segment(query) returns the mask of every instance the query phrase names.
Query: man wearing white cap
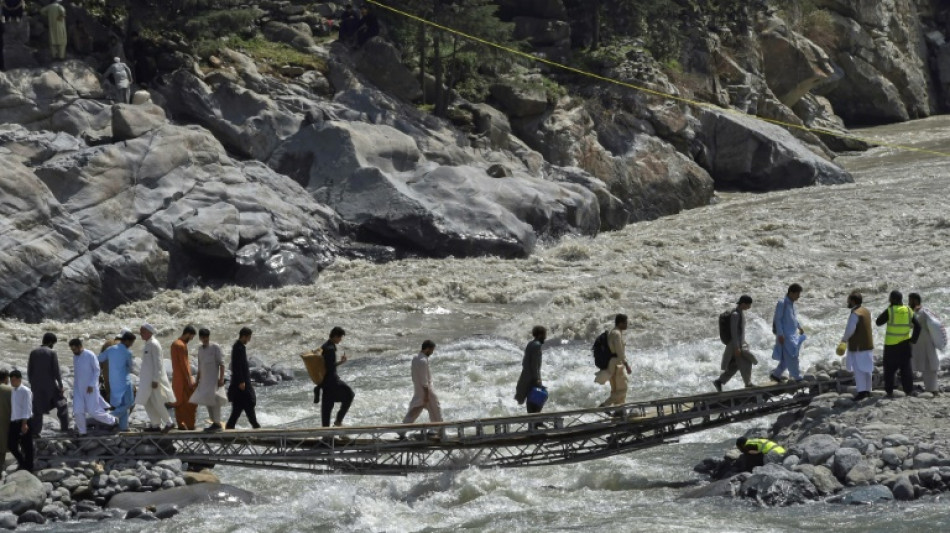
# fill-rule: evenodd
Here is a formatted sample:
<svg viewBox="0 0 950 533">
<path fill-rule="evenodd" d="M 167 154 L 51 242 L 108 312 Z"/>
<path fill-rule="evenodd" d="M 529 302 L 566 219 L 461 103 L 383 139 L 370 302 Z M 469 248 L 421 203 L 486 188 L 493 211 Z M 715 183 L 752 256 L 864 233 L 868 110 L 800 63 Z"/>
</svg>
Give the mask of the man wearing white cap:
<svg viewBox="0 0 950 533">
<path fill-rule="evenodd" d="M 147 323 L 141 326 L 140 332 L 144 345 L 139 378 L 139 386 L 136 397 L 135 404 L 144 406 L 152 429 L 167 432 L 175 426 L 165 404 L 176 401 L 165 370 L 161 346 L 155 337 L 156 329 L 151 325 Z"/>
<path fill-rule="evenodd" d="M 112 64 L 106 72 L 106 78 L 110 80 L 114 85 L 116 89 L 116 102 L 126 104 L 130 103 L 132 74 L 130 69 L 119 57 L 115 57 Z"/>
</svg>

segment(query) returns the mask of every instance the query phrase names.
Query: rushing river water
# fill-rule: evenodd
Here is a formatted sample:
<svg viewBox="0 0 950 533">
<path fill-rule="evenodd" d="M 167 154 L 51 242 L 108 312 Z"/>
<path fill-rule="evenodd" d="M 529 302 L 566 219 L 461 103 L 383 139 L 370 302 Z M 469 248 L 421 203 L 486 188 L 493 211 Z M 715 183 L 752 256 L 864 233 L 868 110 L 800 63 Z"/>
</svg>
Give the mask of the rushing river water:
<svg viewBox="0 0 950 533">
<path fill-rule="evenodd" d="M 591 407 L 606 397 L 607 391 L 593 383 L 589 342 L 621 311 L 632 317 L 627 346 L 634 369 L 628 399 L 638 400 L 710 391 L 720 363 L 716 316 L 745 292 L 754 298 L 749 339 L 760 360 L 754 378 L 764 381 L 769 364 L 771 310 L 792 281 L 805 285 L 799 311 L 809 336 L 803 352 L 803 367 L 830 358 L 846 321 L 845 294 L 860 288 L 871 311 L 883 310 L 889 290 L 918 291 L 937 313 L 950 316 L 950 268 L 949 157 L 880 148 L 838 161 L 855 173 L 856 184 L 755 195 L 725 194 L 718 204 L 587 239 L 568 239 L 525 259 L 408 260 L 381 265 L 340 261 L 311 286 L 258 291 L 236 288 L 169 292 L 81 322 L 32 325 L 0 320 L 0 360 L 21 365 L 44 331 L 54 330 L 64 342 L 57 347 L 66 355 L 65 338 L 83 336 L 97 342 L 124 326 L 134 327 L 147 320 L 159 327 L 165 349 L 186 323 L 212 328 L 213 340 L 227 347 L 244 324 L 256 331 L 248 352 L 272 363 L 284 361 L 300 366 L 296 353 L 319 344 L 334 324 L 348 329 L 343 347 L 353 360 L 340 373 L 358 394 L 346 424 L 390 423 L 400 421 L 412 392 L 408 363 L 425 337 L 440 344 L 430 365 L 448 420 L 521 413 L 512 396 L 531 325 L 545 324 L 550 330 L 542 374 L 551 392 L 548 411 Z M 726 451 L 735 435 L 771 419 L 702 432 L 661 448 L 569 466 L 505 470 L 469 470 L 453 474 L 390 478 L 329 476 L 219 468 L 223 480 L 257 493 L 259 502 L 245 507 L 190 507 L 174 519 L 145 526 L 156 531 L 325 531 L 788 531 L 947 531 L 950 527 L 946 499 L 859 508 L 819 504 L 782 509 L 759 508 L 748 502 L 676 499 L 686 485 L 700 480 L 691 467 L 704 457 Z M 316 415 L 308 382 L 299 380 L 259 391 L 258 417 L 265 427 Z M 888 142 L 950 152 L 950 117 L 935 118 L 862 132 Z M 121 522 L 48 526 L 54 531 L 124 531 L 142 527 Z"/>
</svg>

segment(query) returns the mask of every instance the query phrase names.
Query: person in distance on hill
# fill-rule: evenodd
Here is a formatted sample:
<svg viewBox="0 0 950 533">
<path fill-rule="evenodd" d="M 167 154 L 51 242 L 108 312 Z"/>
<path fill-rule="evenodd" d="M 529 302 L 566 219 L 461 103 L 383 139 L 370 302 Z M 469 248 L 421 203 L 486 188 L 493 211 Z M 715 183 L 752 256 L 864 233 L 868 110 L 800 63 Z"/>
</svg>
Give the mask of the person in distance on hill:
<svg viewBox="0 0 950 533">
<path fill-rule="evenodd" d="M 40 10 L 40 14 L 47 18 L 51 55 L 53 60 L 60 59 L 65 59 L 65 51 L 67 42 L 66 19 L 66 10 L 62 5 L 61 0 L 52 0 L 54 1 Z"/>
<path fill-rule="evenodd" d="M 786 296 L 776 304 L 775 312 L 773 318 L 773 330 L 776 340 L 773 350 L 772 359 L 778 361 L 778 365 L 770 374 L 770 380 L 777 382 L 785 381 L 784 372 L 788 370 L 789 377 L 797 382 L 803 379 L 800 371 L 799 358 L 802 343 L 805 341 L 806 337 L 799 321 L 795 304 L 799 299 L 803 291 L 803 287 L 796 282 L 789 286 Z"/>
<path fill-rule="evenodd" d="M 106 70 L 106 76 L 113 84 L 115 88 L 115 103 L 128 104 L 131 98 L 131 88 L 132 74 L 131 69 L 118 57 L 114 57 L 112 65 Z"/>
<path fill-rule="evenodd" d="M 137 337 L 127 329 L 121 333 L 120 342 L 108 348 L 98 356 L 99 362 L 108 364 L 109 376 L 110 403 L 113 408 L 113 413 L 117 419 L 121 432 L 129 429 L 128 423 L 130 410 L 134 402 L 134 391 L 131 378 L 132 370 L 132 353 L 130 349 Z"/>
<path fill-rule="evenodd" d="M 325 366 L 325 375 L 322 383 L 323 401 L 321 408 L 321 421 L 323 427 L 329 427 L 334 403 L 340 403 L 340 407 L 337 413 L 334 426 L 342 426 L 345 417 L 355 397 L 353 390 L 339 378 L 337 371 L 338 366 L 345 364 L 348 360 L 345 352 L 338 360 L 337 355 L 337 345 L 341 343 L 346 333 L 342 327 L 334 327 L 331 331 L 328 341 L 322 345 L 322 354 Z"/>
<path fill-rule="evenodd" d="M 361 48 L 366 42 L 376 36 L 380 34 L 380 28 L 378 19 L 375 14 L 371 12 L 367 6 L 362 6 L 360 10 L 361 17 L 356 30 L 357 48 Z"/>
<path fill-rule="evenodd" d="M 177 402 L 174 406 L 177 425 L 179 430 L 194 430 L 196 422 L 196 405 L 188 401 L 195 390 L 195 380 L 192 373 L 188 350 L 188 345 L 194 338 L 197 333 L 196 329 L 191 325 L 186 325 L 180 337 L 171 345 L 172 371 L 172 388 Z"/>
<path fill-rule="evenodd" d="M 852 292 L 847 299 L 847 306 L 851 311 L 845 332 L 840 342 L 846 346 L 846 369 L 854 373 L 856 386 L 856 393 L 855 400 L 859 401 L 869 397 L 872 383 L 873 361 L 873 333 L 870 313 L 863 305 L 863 296 L 858 292 Z"/>
<path fill-rule="evenodd" d="M 18 465 L 17 470 L 23 470 L 32 471 L 34 467 L 33 461 L 34 457 L 33 434 L 30 427 L 33 416 L 32 408 L 33 398 L 31 389 L 22 383 L 22 373 L 15 369 L 9 375 L 12 387 L 11 400 L 11 420 L 9 425 L 8 444 L 9 451 L 16 458 Z"/>
<path fill-rule="evenodd" d="M 78 434 L 83 437 L 87 432 L 87 415 L 96 421 L 113 429 L 118 427 L 115 417 L 106 412 L 107 405 L 100 395 L 99 386 L 100 367 L 97 357 L 91 350 L 84 349 L 82 341 L 78 337 L 69 341 L 69 346 L 74 356 L 73 405 L 75 423 Z"/>
<path fill-rule="evenodd" d="M 877 317 L 876 324 L 880 326 L 886 324 L 884 354 L 883 353 L 885 391 L 888 397 L 893 397 L 895 374 L 900 371 L 903 391 L 908 395 L 913 394 L 912 344 L 916 343 L 920 335 L 920 325 L 911 308 L 903 304 L 903 297 L 901 292 L 895 290 L 889 294 L 889 307 Z"/>
<path fill-rule="evenodd" d="M 608 365 L 607 370 L 611 387 L 611 394 L 599 407 L 606 407 L 612 405 L 623 405 L 626 400 L 628 381 L 627 377 L 632 371 L 626 359 L 625 352 L 624 332 L 628 327 L 628 317 L 624 314 L 616 314 L 615 319 L 615 327 L 608 333 L 608 346 L 612 356 Z"/>
<path fill-rule="evenodd" d="M 137 392 L 135 404 L 144 406 L 148 417 L 150 430 L 168 432 L 175 426 L 168 411 L 168 405 L 174 405 L 175 398 L 165 370 L 164 361 L 161 346 L 155 337 L 156 331 L 152 325 L 146 323 L 141 326 L 140 333 L 144 342 L 140 372 L 140 384 Z"/>
<path fill-rule="evenodd" d="M 189 401 L 194 404 L 206 406 L 212 422 L 204 431 L 221 431 L 223 427 L 221 420 L 221 409 L 223 404 L 228 403 L 223 391 L 225 366 L 223 353 L 218 345 L 210 342 L 210 330 L 203 328 L 198 333 L 200 344 L 198 352 L 198 376 L 195 390 Z"/>
<path fill-rule="evenodd" d="M 339 41 L 348 46 L 352 46 L 357 29 L 359 25 L 359 19 L 355 11 L 352 6 L 347 6 L 342 13 L 339 29 L 338 38 Z"/>
<path fill-rule="evenodd" d="M 411 368 L 411 373 L 414 389 L 414 393 L 407 413 L 403 420 L 404 424 L 414 423 L 423 410 L 428 411 L 430 422 L 443 422 L 440 404 L 432 385 L 432 379 L 429 364 L 429 359 L 433 353 L 436 346 L 432 340 L 425 340 L 422 344 L 420 352 L 412 359 Z"/>
<path fill-rule="evenodd" d="M 912 345 L 913 369 L 921 373 L 924 384 L 924 390 L 938 396 L 940 389 L 937 376 L 940 369 L 940 364 L 937 349 L 946 347 L 946 331 L 936 314 L 929 309 L 922 307 L 922 297 L 916 293 L 910 293 L 908 299 L 909 306 L 914 310 L 916 318 L 920 326 L 920 334 L 916 343 Z"/>
<path fill-rule="evenodd" d="M 252 332 L 251 328 L 243 327 L 239 332 L 239 337 L 232 347 L 231 358 L 231 378 L 228 390 L 228 397 L 232 404 L 232 410 L 226 425 L 226 429 L 233 429 L 242 412 L 246 414 L 249 422 L 254 429 L 260 428 L 255 411 L 256 397 L 250 374 L 250 370 L 246 350 L 247 343 L 251 340 Z"/>
<path fill-rule="evenodd" d="M 742 295 L 739 299 L 736 307 L 730 315 L 730 343 L 725 347 L 721 362 L 722 374 L 713 383 L 718 393 L 722 392 L 722 388 L 734 375 L 738 370 L 746 387 L 753 387 L 751 376 L 752 366 L 757 364 L 757 360 L 750 351 L 744 337 L 745 329 L 745 319 L 744 312 L 751 308 L 753 301 L 749 295 Z"/>
<path fill-rule="evenodd" d="M 57 412 L 61 431 L 68 431 L 68 407 L 65 400 L 63 383 L 57 353 L 52 349 L 58 340 L 54 333 L 46 332 L 42 340 L 42 346 L 33 350 L 28 357 L 27 373 L 32 389 L 31 393 L 33 400 L 32 410 L 34 419 L 30 425 L 34 436 L 39 436 L 42 430 L 44 414 L 55 408 Z"/>
</svg>

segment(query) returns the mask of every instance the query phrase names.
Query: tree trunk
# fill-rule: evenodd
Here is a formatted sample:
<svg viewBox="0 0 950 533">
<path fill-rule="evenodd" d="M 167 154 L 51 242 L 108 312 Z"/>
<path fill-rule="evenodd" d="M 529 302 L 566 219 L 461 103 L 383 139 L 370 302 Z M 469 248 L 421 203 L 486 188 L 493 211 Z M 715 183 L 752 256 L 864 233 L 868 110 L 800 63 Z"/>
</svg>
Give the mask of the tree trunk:
<svg viewBox="0 0 950 533">
<path fill-rule="evenodd" d="M 427 99 L 425 78 L 426 74 L 426 53 L 427 25 L 423 23 L 420 23 L 417 35 L 417 49 L 419 61 L 419 82 L 422 89 L 422 105 L 426 105 Z"/>
<path fill-rule="evenodd" d="M 446 116 L 447 107 L 445 102 L 446 98 L 445 91 L 443 87 L 444 73 L 443 64 L 441 54 L 441 36 L 440 32 L 436 32 L 434 39 L 434 57 L 435 93 L 435 112 L 436 116 L 442 117 Z"/>
<path fill-rule="evenodd" d="M 601 21 L 599 3 L 595 3 L 592 10 L 592 39 L 591 50 L 598 50 L 600 45 Z"/>
</svg>

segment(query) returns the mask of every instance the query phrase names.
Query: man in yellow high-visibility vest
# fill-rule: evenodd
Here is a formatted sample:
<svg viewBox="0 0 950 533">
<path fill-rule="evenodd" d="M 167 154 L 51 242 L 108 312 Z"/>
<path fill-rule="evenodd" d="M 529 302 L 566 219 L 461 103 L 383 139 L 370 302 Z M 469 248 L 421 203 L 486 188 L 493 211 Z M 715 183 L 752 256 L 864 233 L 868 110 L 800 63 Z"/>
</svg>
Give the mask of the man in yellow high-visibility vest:
<svg viewBox="0 0 950 533">
<path fill-rule="evenodd" d="M 883 358 L 885 390 L 888 398 L 893 397 L 895 374 L 900 369 L 902 387 L 905 393 L 910 396 L 913 392 L 912 345 L 917 343 L 921 329 L 913 309 L 903 304 L 903 297 L 901 292 L 895 290 L 890 293 L 889 299 L 890 305 L 876 320 L 877 326 L 886 325 L 884 353 Z"/>
<path fill-rule="evenodd" d="M 764 462 L 765 456 L 773 452 L 783 456 L 786 452 L 785 449 L 773 441 L 762 438 L 751 438 L 741 437 L 736 440 L 736 446 L 742 453 L 743 470 L 749 471 L 758 466 L 763 466 Z"/>
</svg>

